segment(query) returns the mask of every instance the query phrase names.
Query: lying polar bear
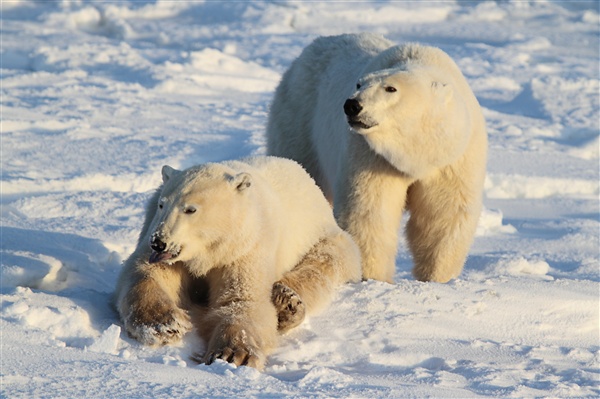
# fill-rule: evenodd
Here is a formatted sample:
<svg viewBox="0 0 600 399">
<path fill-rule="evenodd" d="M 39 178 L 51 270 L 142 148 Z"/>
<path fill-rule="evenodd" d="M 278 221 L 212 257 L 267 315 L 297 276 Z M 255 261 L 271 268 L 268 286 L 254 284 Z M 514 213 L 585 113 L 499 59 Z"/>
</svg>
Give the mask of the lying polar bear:
<svg viewBox="0 0 600 399">
<path fill-rule="evenodd" d="M 305 312 L 311 313 L 328 302 L 335 288 L 346 282 L 360 280 L 360 251 L 349 235 L 340 229 L 334 219 L 330 205 L 309 175 L 294 161 L 273 157 L 257 157 L 238 161 L 204 164 L 180 172 L 165 165 L 162 170 L 163 184 L 149 202 L 143 227 L 136 250 L 125 262 L 116 290 L 117 309 L 128 333 L 144 344 L 153 346 L 176 342 L 194 326 L 207 344 L 207 351 L 200 361 L 210 364 L 217 358 L 237 364 L 262 368 L 267 354 L 276 344 L 278 334 L 297 325 L 303 320 Z"/>
<path fill-rule="evenodd" d="M 361 250 L 364 277 L 393 282 L 399 230 L 402 214 L 406 206 L 411 215 L 406 228 L 407 238 L 414 260 L 413 273 L 418 280 L 444 282 L 459 276 L 473 239 L 482 204 L 482 192 L 486 166 L 487 134 L 480 106 L 459 69 L 449 56 L 440 49 L 414 44 L 397 45 L 378 35 L 360 34 L 318 38 L 303 51 L 284 75 L 272 102 L 267 129 L 268 153 L 296 160 L 310 173 L 333 204 L 337 220 L 354 238 Z"/>
</svg>

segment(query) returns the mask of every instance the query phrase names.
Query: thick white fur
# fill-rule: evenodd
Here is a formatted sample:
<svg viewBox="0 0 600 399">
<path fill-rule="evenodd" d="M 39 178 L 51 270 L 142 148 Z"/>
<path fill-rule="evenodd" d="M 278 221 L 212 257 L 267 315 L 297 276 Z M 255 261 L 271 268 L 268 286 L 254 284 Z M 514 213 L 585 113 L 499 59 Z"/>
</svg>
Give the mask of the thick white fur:
<svg viewBox="0 0 600 399">
<path fill-rule="evenodd" d="M 163 171 L 163 185 L 149 202 L 145 221 L 136 250 L 125 262 L 116 290 L 117 309 L 130 335 L 147 345 L 159 345 L 174 342 L 194 326 L 207 343 L 207 352 L 201 360 L 209 364 L 217 358 L 261 368 L 269 351 L 277 344 L 278 318 L 272 299 L 273 284 L 279 282 L 295 291 L 300 297 L 309 313 L 326 304 L 335 288 L 345 282 L 359 280 L 361 274 L 359 249 L 348 234 L 338 227 L 329 204 L 310 176 L 294 161 L 273 157 L 256 157 L 240 161 L 206 164 L 180 171 L 164 166 Z M 166 245 L 162 260 L 156 263 L 148 263 L 153 251 L 150 246 L 153 237 L 160 237 Z M 201 298 L 201 305 L 193 304 L 192 298 Z"/>
<path fill-rule="evenodd" d="M 364 277 L 393 282 L 399 225 L 405 207 L 412 213 L 405 232 L 414 260 L 413 273 L 418 280 L 445 282 L 460 274 L 473 238 L 481 207 L 487 148 L 487 136 L 480 106 L 456 64 L 440 49 L 414 44 L 396 45 L 381 36 L 367 33 L 318 38 L 303 51 L 284 75 L 273 100 L 267 129 L 268 153 L 299 161 L 315 179 L 329 200 L 333 202 L 335 214 L 340 226 L 350 232 L 361 249 Z M 365 125 L 351 128 L 344 112 L 344 103 L 349 98 L 358 100 L 363 108 L 358 117 Z"/>
</svg>

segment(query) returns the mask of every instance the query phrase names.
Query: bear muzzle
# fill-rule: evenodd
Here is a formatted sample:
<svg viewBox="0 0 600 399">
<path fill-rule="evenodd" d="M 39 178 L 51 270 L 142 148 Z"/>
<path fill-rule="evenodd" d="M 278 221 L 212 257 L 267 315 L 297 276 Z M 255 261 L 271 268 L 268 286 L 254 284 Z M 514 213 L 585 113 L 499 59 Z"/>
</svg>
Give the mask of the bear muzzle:
<svg viewBox="0 0 600 399">
<path fill-rule="evenodd" d="M 360 116 L 363 107 L 359 101 L 355 98 L 350 98 L 345 101 L 344 106 L 344 112 L 347 116 L 347 121 L 350 126 L 355 129 L 360 129 L 364 130 L 369 129 L 377 125 L 376 123 L 371 123 L 366 116 Z"/>
<path fill-rule="evenodd" d="M 168 252 L 162 252 L 160 253 L 153 251 L 148 261 L 150 264 L 162 262 L 172 258 L 172 254 Z"/>
<path fill-rule="evenodd" d="M 180 250 L 167 250 L 168 245 L 162 238 L 162 236 L 158 233 L 154 233 L 151 238 L 150 245 L 152 252 L 149 258 L 148 262 L 152 264 L 153 263 L 163 262 L 178 257 Z"/>
<path fill-rule="evenodd" d="M 167 245 L 162 239 L 160 234 L 156 233 L 154 233 L 151 238 L 150 245 L 151 248 L 155 251 L 159 253 L 165 251 Z"/>
<path fill-rule="evenodd" d="M 350 98 L 345 101 L 343 108 L 345 113 L 348 117 L 355 117 L 359 115 L 363 108 L 359 101 L 354 98 Z"/>
</svg>

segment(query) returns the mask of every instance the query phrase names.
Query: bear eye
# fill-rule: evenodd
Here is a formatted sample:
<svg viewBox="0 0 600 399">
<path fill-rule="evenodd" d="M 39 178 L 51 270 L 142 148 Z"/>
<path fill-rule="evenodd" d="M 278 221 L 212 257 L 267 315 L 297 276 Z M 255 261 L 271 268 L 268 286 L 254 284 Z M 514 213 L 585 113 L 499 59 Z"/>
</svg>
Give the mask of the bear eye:
<svg viewBox="0 0 600 399">
<path fill-rule="evenodd" d="M 163 209 L 163 204 L 161 203 L 159 203 L 158 207 L 159 209 Z"/>
<path fill-rule="evenodd" d="M 396 88 L 391 86 L 387 86 L 385 89 L 386 92 L 391 93 L 396 92 L 397 90 Z"/>
<path fill-rule="evenodd" d="M 361 88 L 361 84 L 359 82 L 358 84 L 357 82 L 356 87 L 357 90 Z"/>
<path fill-rule="evenodd" d="M 188 206 L 183 209 L 184 214 L 192 214 L 196 212 L 196 208 L 192 206 Z"/>
</svg>

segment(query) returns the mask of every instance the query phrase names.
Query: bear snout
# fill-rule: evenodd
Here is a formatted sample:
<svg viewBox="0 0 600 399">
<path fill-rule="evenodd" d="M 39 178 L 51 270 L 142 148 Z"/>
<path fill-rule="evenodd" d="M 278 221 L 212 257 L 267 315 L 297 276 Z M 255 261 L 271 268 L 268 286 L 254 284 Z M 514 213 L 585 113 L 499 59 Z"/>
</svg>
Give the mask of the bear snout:
<svg viewBox="0 0 600 399">
<path fill-rule="evenodd" d="M 354 117 L 358 115 L 362 110 L 363 108 L 359 101 L 354 98 L 350 98 L 345 101 L 344 106 L 344 111 L 346 115 L 350 117 Z"/>
<path fill-rule="evenodd" d="M 181 246 L 166 242 L 161 231 L 156 231 L 158 232 L 153 233 L 150 240 L 150 248 L 153 249 L 149 259 L 149 263 L 155 263 L 167 261 L 172 261 L 180 255 L 181 250 Z"/>
<path fill-rule="evenodd" d="M 350 126 L 355 129 L 359 129 L 363 132 L 377 125 L 368 115 L 361 114 L 363 107 L 359 101 L 355 98 L 350 98 L 345 101 L 344 106 L 344 111 L 347 116 L 347 121 Z"/>
<path fill-rule="evenodd" d="M 151 249 L 159 253 L 165 251 L 167 245 L 158 234 L 153 234 L 151 240 L 150 245 Z"/>
</svg>

